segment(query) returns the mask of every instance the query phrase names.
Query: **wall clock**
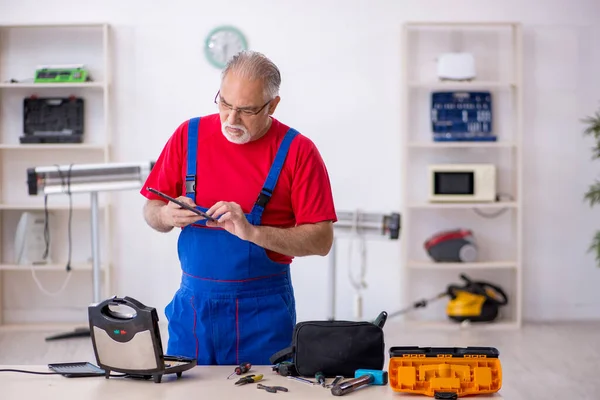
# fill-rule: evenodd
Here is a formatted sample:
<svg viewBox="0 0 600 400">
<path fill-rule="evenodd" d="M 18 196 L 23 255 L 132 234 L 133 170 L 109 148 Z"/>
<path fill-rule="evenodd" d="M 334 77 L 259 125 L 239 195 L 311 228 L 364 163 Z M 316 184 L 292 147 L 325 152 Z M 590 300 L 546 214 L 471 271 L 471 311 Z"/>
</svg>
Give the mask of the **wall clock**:
<svg viewBox="0 0 600 400">
<path fill-rule="evenodd" d="M 214 66 L 218 68 L 224 68 L 229 59 L 239 52 L 247 49 L 247 42 L 243 33 L 237 28 L 230 26 L 221 26 L 214 29 L 207 35 L 205 43 L 205 54 L 209 62 Z"/>
</svg>

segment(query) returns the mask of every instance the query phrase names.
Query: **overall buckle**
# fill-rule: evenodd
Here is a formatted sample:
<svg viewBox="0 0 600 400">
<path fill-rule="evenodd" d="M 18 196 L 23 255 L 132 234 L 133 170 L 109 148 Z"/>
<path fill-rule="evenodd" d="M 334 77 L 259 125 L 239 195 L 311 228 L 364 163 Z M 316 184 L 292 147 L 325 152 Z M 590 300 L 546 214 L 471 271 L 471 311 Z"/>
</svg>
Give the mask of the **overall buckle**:
<svg viewBox="0 0 600 400">
<path fill-rule="evenodd" d="M 272 193 L 272 191 L 266 188 L 263 188 L 256 201 L 256 204 L 261 207 L 264 208 L 269 201 L 271 197 Z M 267 192 L 269 193 L 264 193 Z"/>
<path fill-rule="evenodd" d="M 186 175 L 186 180 L 185 184 L 186 188 L 186 193 L 194 193 L 195 191 L 196 184 L 195 179 L 195 175 Z"/>
</svg>

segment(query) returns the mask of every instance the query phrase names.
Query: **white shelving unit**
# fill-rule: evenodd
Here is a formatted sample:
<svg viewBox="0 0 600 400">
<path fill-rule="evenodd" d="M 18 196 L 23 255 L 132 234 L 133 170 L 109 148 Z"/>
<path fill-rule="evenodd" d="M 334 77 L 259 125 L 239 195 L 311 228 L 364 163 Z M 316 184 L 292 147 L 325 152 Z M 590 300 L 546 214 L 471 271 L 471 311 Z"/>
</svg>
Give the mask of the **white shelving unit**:
<svg viewBox="0 0 600 400">
<path fill-rule="evenodd" d="M 449 283 L 462 284 L 459 275 L 464 273 L 474 280 L 483 280 L 498 284 L 507 292 L 509 303 L 500 309 L 500 317 L 492 324 L 468 324 L 472 328 L 483 329 L 520 328 L 522 320 L 522 146 L 522 36 L 520 23 L 452 23 L 416 22 L 405 24 L 403 31 L 403 62 L 402 137 L 403 154 L 402 179 L 403 194 L 401 248 L 403 261 L 403 302 L 407 305 L 424 298 L 430 298 L 445 290 Z M 493 132 L 499 139 L 494 142 L 433 142 L 430 114 L 431 93 L 438 91 L 481 91 L 490 91 L 492 95 Z M 427 167 L 430 163 L 494 163 L 497 168 L 497 193 L 511 196 L 508 200 L 491 203 L 430 203 L 427 198 L 428 184 Z M 432 260 L 424 248 L 424 242 L 436 232 L 458 228 L 472 229 L 479 248 L 478 261 L 470 263 L 439 263 Z M 474 80 L 462 82 L 437 81 L 436 58 L 440 53 L 468 51 L 474 55 L 477 75 Z M 425 309 L 414 310 L 404 315 L 404 321 L 412 326 L 440 329 L 459 329 L 464 326 L 448 319 L 445 310 L 448 298 L 430 303 Z"/>
<path fill-rule="evenodd" d="M 44 211 L 44 196 L 28 196 L 26 169 L 38 166 L 107 162 L 111 160 L 110 110 L 111 54 L 109 25 L 101 23 L 80 24 L 0 25 L 0 258 L 0 326 L 47 323 L 84 322 L 87 317 L 85 310 L 92 301 L 90 201 L 87 194 L 72 195 L 72 208 L 67 195 L 48 196 L 52 264 L 31 266 L 15 264 L 14 247 L 16 226 L 22 212 L 30 211 Z M 84 99 L 84 125 L 83 144 L 21 144 L 19 138 L 23 133 L 23 100 L 31 96 L 44 97 L 80 97 Z M 33 83 L 34 73 L 38 65 L 84 63 L 92 80 L 84 83 Z M 110 235 L 109 194 L 101 194 L 100 199 L 102 269 L 103 273 L 102 294 L 110 293 L 110 264 L 104 261 L 110 260 Z M 36 287 L 32 275 L 42 283 L 47 291 L 55 292 L 62 284 L 67 275 L 66 268 L 68 253 L 68 217 L 72 210 L 71 237 L 72 251 L 70 281 L 65 291 L 56 296 L 48 296 Z"/>
</svg>

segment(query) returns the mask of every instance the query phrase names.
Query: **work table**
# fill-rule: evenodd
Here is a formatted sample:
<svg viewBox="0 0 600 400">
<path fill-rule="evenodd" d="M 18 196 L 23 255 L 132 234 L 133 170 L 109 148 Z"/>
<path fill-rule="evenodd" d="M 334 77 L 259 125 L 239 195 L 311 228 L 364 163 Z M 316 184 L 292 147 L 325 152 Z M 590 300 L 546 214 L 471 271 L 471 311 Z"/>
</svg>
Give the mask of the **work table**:
<svg viewBox="0 0 600 400">
<path fill-rule="evenodd" d="M 279 375 L 272 371 L 271 366 L 253 366 L 252 370 L 246 374 L 263 374 L 264 378 L 260 383 L 267 386 L 282 386 L 288 388 L 288 392 L 270 393 L 258 388 L 256 383 L 239 386 L 234 385 L 240 376 L 235 375 L 227 379 L 233 370 L 233 366 L 198 366 L 184 373 L 179 379 L 173 374 L 163 376 L 161 383 L 155 383 L 151 380 L 141 380 L 118 377 L 107 379 L 103 377 L 91 377 L 67 378 L 60 375 L 39 375 L 11 372 L 0 372 L 0 398 L 8 400 L 35 399 L 53 400 L 138 399 L 150 400 L 155 399 L 241 399 L 247 400 L 258 399 L 275 399 L 279 396 L 286 400 L 301 399 L 334 398 L 329 389 L 296 381 Z M 418 396 L 395 392 L 389 385 L 383 386 L 375 386 L 365 387 L 341 397 L 353 399 L 432 399 L 425 396 Z M 50 372 L 46 365 L 4 365 L 0 369 L 18 369 L 31 371 Z M 478 396 L 472 398 L 479 400 L 489 399 L 502 400 L 500 393 L 494 395 Z M 330 383 L 332 379 L 328 379 L 326 383 Z"/>
</svg>

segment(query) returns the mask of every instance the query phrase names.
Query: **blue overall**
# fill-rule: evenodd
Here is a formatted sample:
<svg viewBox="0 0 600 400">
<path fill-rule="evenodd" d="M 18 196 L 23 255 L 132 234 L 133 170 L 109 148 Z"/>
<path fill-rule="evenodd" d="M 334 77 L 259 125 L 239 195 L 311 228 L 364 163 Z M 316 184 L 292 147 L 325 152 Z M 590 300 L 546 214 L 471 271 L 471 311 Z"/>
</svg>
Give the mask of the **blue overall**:
<svg viewBox="0 0 600 400">
<path fill-rule="evenodd" d="M 269 365 L 269 357 L 280 350 L 291 345 L 293 330 L 296 323 L 295 301 L 291 280 L 289 264 L 276 263 L 269 259 L 264 248 L 239 238 L 223 229 L 191 225 L 183 227 L 178 240 L 178 254 L 182 270 L 181 286 L 165 309 L 169 334 L 167 354 L 196 358 L 199 365 L 230 365 L 249 362 L 255 365 Z M 263 211 L 274 189 L 292 141 L 298 132 L 290 128 L 283 139 L 258 198 L 251 211 L 246 217 L 251 224 L 260 225 Z M 186 184 L 186 195 L 195 201 L 197 143 L 200 118 L 192 118 L 188 126 L 188 150 Z M 197 225 L 204 225 L 206 221 L 199 221 Z M 208 209 L 198 206 L 203 212 Z"/>
</svg>

